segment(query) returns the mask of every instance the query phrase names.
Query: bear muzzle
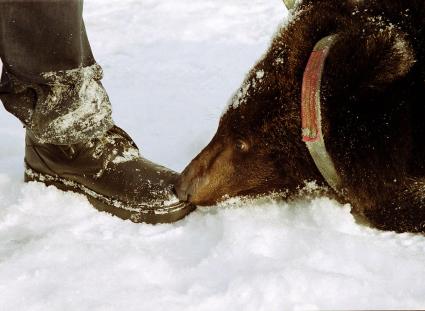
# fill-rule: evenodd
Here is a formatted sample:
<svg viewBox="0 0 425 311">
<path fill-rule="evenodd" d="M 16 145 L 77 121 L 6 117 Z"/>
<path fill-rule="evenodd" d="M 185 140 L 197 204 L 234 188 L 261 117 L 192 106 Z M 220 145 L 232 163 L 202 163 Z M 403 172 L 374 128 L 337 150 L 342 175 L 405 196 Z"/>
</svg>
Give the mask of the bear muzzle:
<svg viewBox="0 0 425 311">
<path fill-rule="evenodd" d="M 228 168 L 231 167 L 230 152 L 223 143 L 213 140 L 184 170 L 181 175 L 176 184 L 176 192 L 180 200 L 192 203 L 198 205 L 212 205 L 221 199 L 228 191 L 227 187 L 229 183 L 228 176 L 232 170 Z"/>
<path fill-rule="evenodd" d="M 210 199 L 208 194 L 209 178 L 206 174 L 199 173 L 199 168 L 195 165 L 191 164 L 185 169 L 177 182 L 175 187 L 176 193 L 180 200 L 187 202 L 193 202 L 194 204 L 203 205 L 213 204 L 215 201 Z"/>
</svg>

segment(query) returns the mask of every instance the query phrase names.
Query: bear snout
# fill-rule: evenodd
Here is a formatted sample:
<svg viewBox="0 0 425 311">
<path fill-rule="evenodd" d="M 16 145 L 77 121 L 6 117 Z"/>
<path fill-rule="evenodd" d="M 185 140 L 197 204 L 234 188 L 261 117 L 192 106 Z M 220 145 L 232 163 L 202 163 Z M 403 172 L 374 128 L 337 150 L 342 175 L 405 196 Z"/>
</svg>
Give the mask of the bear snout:
<svg viewBox="0 0 425 311">
<path fill-rule="evenodd" d="M 179 199 L 183 201 L 187 201 L 197 205 L 210 205 L 215 203 L 221 195 L 219 191 L 222 187 L 223 182 L 220 177 L 224 172 L 223 167 L 227 159 L 223 158 L 223 147 L 221 143 L 213 140 L 199 155 L 194 158 L 181 174 L 175 186 L 176 193 Z"/>
<path fill-rule="evenodd" d="M 198 190 L 200 185 L 205 185 L 207 180 L 207 179 L 200 171 L 195 165 L 191 164 L 184 170 L 177 182 L 175 187 L 176 193 L 178 197 L 181 201 L 196 203 L 198 202 L 192 202 L 196 199 Z"/>
<path fill-rule="evenodd" d="M 176 193 L 178 197 L 181 201 L 187 202 L 189 201 L 193 191 L 192 188 L 192 183 L 190 179 L 186 175 L 182 173 L 175 186 Z"/>
</svg>

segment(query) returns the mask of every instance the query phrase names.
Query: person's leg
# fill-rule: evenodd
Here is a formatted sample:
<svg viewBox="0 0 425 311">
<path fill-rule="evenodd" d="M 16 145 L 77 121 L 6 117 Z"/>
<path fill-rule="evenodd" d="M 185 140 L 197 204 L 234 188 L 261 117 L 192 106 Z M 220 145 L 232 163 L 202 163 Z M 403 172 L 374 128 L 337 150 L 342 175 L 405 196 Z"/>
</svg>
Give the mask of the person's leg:
<svg viewBox="0 0 425 311">
<path fill-rule="evenodd" d="M 82 17 L 82 1 L 72 0 L 62 1 L 45 0 L 31 1 L 0 1 L 0 53 L 4 66 L 0 90 L 0 97 L 6 109 L 20 119 L 26 128 L 25 181 L 40 181 L 58 188 L 83 193 L 97 209 L 107 211 L 122 218 L 153 223 L 176 221 L 192 211 L 195 207 L 178 201 L 172 190 L 177 174 L 142 158 L 135 144 L 125 132 L 113 124 L 108 96 L 101 83 L 102 71 L 94 59 L 87 38 Z"/>
<path fill-rule="evenodd" d="M 42 0 L 34 1 L 0 1 L 0 54 L 4 64 L 0 96 L 7 110 L 17 116 L 40 142 L 59 144 L 77 143 L 102 134 L 112 127 L 111 110 L 108 97 L 100 82 L 102 75 L 101 68 L 95 63 L 86 34 L 82 17 L 82 1 L 71 0 L 63 1 Z"/>
</svg>

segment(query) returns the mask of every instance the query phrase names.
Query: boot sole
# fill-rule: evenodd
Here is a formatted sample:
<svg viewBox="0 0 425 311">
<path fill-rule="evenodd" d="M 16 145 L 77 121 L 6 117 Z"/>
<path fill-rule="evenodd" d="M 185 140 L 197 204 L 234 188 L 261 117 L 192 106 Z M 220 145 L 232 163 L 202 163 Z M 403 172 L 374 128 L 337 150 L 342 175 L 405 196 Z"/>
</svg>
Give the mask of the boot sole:
<svg viewBox="0 0 425 311">
<path fill-rule="evenodd" d="M 54 176 L 38 172 L 33 169 L 27 164 L 25 164 L 25 169 L 24 182 L 40 182 L 48 186 L 54 186 L 63 191 L 70 191 L 84 195 L 88 200 L 96 209 L 116 216 L 124 220 L 130 219 L 132 222 L 139 223 L 143 222 L 148 224 L 167 223 L 172 223 L 182 219 L 197 208 L 195 206 L 184 202 L 180 202 L 171 206 L 154 209 L 151 207 L 146 207 L 144 210 L 143 207 L 136 208 L 132 207 L 121 201 L 104 196 L 90 189 L 79 183 L 56 176 Z"/>
</svg>

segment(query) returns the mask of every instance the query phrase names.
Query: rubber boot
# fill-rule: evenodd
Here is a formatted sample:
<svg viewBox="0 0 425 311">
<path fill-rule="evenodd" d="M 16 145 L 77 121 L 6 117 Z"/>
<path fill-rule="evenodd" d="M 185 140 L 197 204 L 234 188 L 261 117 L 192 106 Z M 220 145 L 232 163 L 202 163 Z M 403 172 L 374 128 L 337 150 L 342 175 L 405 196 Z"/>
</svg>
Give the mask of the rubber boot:
<svg viewBox="0 0 425 311">
<path fill-rule="evenodd" d="M 181 219 L 194 210 L 195 206 L 178 200 L 174 193 L 174 183 L 179 175 L 166 168 L 153 163 L 140 156 L 138 148 L 129 135 L 119 128 L 115 126 L 102 137 L 93 139 L 85 143 L 69 145 L 59 145 L 40 143 L 27 131 L 26 138 L 25 161 L 25 181 L 36 181 L 55 186 L 62 190 L 71 191 L 85 195 L 94 207 L 124 219 L 130 219 L 134 222 L 144 222 L 152 224 L 161 223 L 170 223 Z"/>
</svg>

